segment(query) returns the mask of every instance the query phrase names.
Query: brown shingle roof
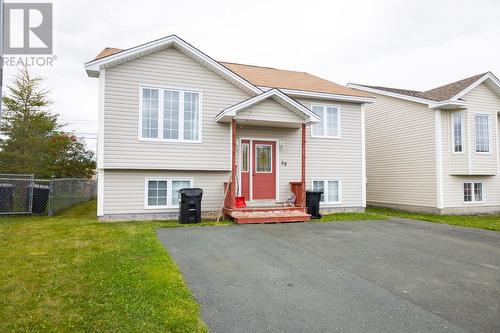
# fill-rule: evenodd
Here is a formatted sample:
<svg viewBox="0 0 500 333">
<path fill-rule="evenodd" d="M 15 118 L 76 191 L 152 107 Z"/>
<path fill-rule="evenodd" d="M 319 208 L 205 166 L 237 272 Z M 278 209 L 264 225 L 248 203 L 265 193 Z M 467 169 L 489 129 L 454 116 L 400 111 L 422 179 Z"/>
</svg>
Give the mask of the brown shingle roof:
<svg viewBox="0 0 500 333">
<path fill-rule="evenodd" d="M 264 67 L 225 62 L 220 62 L 221 64 L 256 86 L 263 86 L 273 88 L 277 88 L 336 94 L 359 97 L 371 97 L 363 92 L 346 87 L 315 76 L 304 72 L 293 71 Z M 104 58 L 120 52 L 124 50 L 110 47 L 106 47 L 96 56 L 95 60 Z"/>
<path fill-rule="evenodd" d="M 94 60 L 100 59 L 111 55 L 119 52 L 124 51 L 121 49 L 109 47 L 106 47 L 96 56 Z"/>
<path fill-rule="evenodd" d="M 425 91 L 421 93 L 422 98 L 428 99 L 436 101 L 443 101 L 448 100 L 456 95 L 472 84 L 478 80 L 487 73 L 483 73 L 464 79 L 448 84 L 429 90 Z"/>
<path fill-rule="evenodd" d="M 410 96 L 439 102 L 449 100 L 485 75 L 488 73 L 483 73 L 477 75 L 448 84 L 432 89 L 425 91 L 408 90 L 404 89 L 392 88 L 378 86 L 374 86 L 357 84 L 357 85 L 400 94 Z"/>
<path fill-rule="evenodd" d="M 223 65 L 252 83 L 257 86 L 261 86 L 275 88 L 287 89 L 336 94 L 360 97 L 370 97 L 367 94 L 332 82 L 304 72 L 277 69 L 273 68 L 224 62 L 219 62 Z"/>
</svg>

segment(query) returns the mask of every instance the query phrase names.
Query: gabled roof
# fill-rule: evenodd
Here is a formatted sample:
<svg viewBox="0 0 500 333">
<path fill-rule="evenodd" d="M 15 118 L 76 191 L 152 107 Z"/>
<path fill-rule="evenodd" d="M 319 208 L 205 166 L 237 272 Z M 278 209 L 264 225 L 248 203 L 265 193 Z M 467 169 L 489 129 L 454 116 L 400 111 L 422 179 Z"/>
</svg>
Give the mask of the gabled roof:
<svg viewBox="0 0 500 333">
<path fill-rule="evenodd" d="M 255 85 L 261 87 L 298 90 L 316 92 L 321 92 L 325 93 L 361 97 L 369 97 L 369 95 L 362 92 L 354 90 L 338 84 L 304 72 L 285 70 L 268 67 L 264 67 L 226 62 L 220 62 L 225 66 L 246 79 Z"/>
<path fill-rule="evenodd" d="M 489 72 L 480 74 L 448 84 L 429 90 L 425 91 L 421 93 L 421 97 L 427 99 L 441 102 L 447 100 L 451 99 L 465 89 L 480 79 L 484 76 Z"/>
<path fill-rule="evenodd" d="M 108 47 L 104 48 L 93 60 L 86 63 L 85 67 L 89 76 L 98 77 L 100 69 L 115 65 L 171 46 L 175 47 L 182 52 L 215 71 L 241 87 L 252 95 L 259 94 L 264 90 L 278 88 L 288 95 L 309 98 L 331 99 L 365 103 L 366 102 L 374 102 L 373 98 L 363 92 L 352 89 L 304 72 L 286 70 L 225 62 L 218 62 L 175 35 L 172 35 L 127 49 Z"/>
<path fill-rule="evenodd" d="M 416 102 L 427 104 L 431 107 L 440 107 L 447 106 L 452 107 L 457 106 L 459 107 L 464 105 L 464 103 L 461 99 L 462 96 L 481 83 L 486 82 L 500 94 L 500 81 L 490 72 L 475 75 L 458 81 L 425 91 L 419 91 L 368 85 L 356 84 L 352 83 L 348 84 L 349 87 L 366 91 L 405 99 Z"/>
<path fill-rule="evenodd" d="M 106 48 L 98 54 L 94 60 L 85 63 L 85 68 L 89 76 L 94 77 L 98 77 L 101 69 L 113 66 L 167 48 L 173 47 L 231 82 L 252 95 L 260 94 L 262 91 L 248 81 L 213 59 L 176 35 L 171 35 L 166 37 L 159 39 L 124 50 L 113 48 Z"/>
<path fill-rule="evenodd" d="M 225 109 L 216 116 L 216 121 L 220 122 L 223 121 L 228 121 L 234 117 L 238 112 L 251 107 L 267 99 L 271 98 L 285 107 L 298 115 L 303 119 L 305 123 L 315 123 L 320 121 L 320 117 L 315 113 L 300 103 L 285 94 L 278 89 L 271 89 L 263 93 L 243 101 Z"/>
</svg>

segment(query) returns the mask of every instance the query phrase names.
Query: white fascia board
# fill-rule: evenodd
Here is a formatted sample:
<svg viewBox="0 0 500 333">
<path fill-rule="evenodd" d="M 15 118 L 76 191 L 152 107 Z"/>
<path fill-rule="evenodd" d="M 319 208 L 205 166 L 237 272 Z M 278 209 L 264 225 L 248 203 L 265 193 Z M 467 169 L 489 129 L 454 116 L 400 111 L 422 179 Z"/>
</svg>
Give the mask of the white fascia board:
<svg viewBox="0 0 500 333">
<path fill-rule="evenodd" d="M 435 102 L 434 104 L 430 104 L 427 106 L 431 109 L 463 109 L 467 107 L 466 103 L 462 101 L 451 100 L 446 100 L 448 101 L 439 102 Z"/>
<path fill-rule="evenodd" d="M 376 101 L 376 98 L 370 97 L 363 97 L 335 94 L 319 92 L 298 90 L 290 89 L 286 89 L 280 88 L 279 90 L 284 93 L 290 96 L 297 97 L 312 98 L 342 101 L 360 103 L 372 103 Z M 259 86 L 260 89 L 265 91 L 273 88 L 263 86 Z"/>
<path fill-rule="evenodd" d="M 134 47 L 100 59 L 90 61 L 85 64 L 85 69 L 90 77 L 98 77 L 101 68 L 108 67 L 120 62 L 127 61 L 140 56 L 146 53 L 152 52 L 158 49 L 174 46 L 184 53 L 186 53 L 197 59 L 202 61 L 215 71 L 223 74 L 237 83 L 246 91 L 256 94 L 263 93 L 260 89 L 218 62 L 188 43 L 174 34 L 157 40 Z"/>
<path fill-rule="evenodd" d="M 488 72 L 483 76 L 463 90 L 459 93 L 452 97 L 450 100 L 457 100 L 462 97 L 476 87 L 484 82 L 489 79 L 492 82 L 500 89 L 500 80 L 494 75 L 490 72 Z"/>
<path fill-rule="evenodd" d="M 226 109 L 219 113 L 216 117 L 216 121 L 226 121 L 231 118 L 235 116 L 239 111 L 246 109 L 255 105 L 266 99 L 276 97 L 277 99 L 285 104 L 284 106 L 290 109 L 296 113 L 304 119 L 311 123 L 319 122 L 320 120 L 319 116 L 300 103 L 294 100 L 279 90 L 277 89 L 271 89 L 257 96 L 248 99 L 230 107 Z"/>
</svg>

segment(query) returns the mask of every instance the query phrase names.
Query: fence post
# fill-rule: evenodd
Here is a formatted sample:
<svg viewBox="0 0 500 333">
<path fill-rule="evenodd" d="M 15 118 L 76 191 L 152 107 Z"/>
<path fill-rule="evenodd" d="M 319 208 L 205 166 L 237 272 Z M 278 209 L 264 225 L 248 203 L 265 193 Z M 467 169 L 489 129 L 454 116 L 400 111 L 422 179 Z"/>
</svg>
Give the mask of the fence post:
<svg viewBox="0 0 500 333">
<path fill-rule="evenodd" d="M 54 188 L 54 178 L 53 175 L 49 181 L 49 191 L 48 210 L 48 216 L 52 216 L 54 215 L 53 208 L 53 200 L 54 194 L 53 196 Z"/>
</svg>

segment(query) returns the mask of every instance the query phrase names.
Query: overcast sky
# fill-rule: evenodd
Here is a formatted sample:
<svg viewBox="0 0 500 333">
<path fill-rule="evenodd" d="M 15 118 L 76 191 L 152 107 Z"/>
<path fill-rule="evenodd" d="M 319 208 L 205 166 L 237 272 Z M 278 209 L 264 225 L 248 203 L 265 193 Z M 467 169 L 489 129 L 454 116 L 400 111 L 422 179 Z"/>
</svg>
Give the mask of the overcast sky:
<svg viewBox="0 0 500 333">
<path fill-rule="evenodd" d="M 54 0 L 55 40 L 54 54 L 58 57 L 53 67 L 33 68 L 34 72 L 44 77 L 46 87 L 50 88 L 53 101 L 52 110 L 60 115 L 61 119 L 69 123 L 68 129 L 72 129 L 89 137 L 89 146 L 94 149 L 97 130 L 97 118 L 98 92 L 97 79 L 87 77 L 82 64 L 91 59 L 105 46 L 127 48 L 171 34 L 176 34 L 215 59 L 219 60 L 266 66 L 307 72 L 341 84 L 352 82 L 412 89 L 428 89 L 486 71 L 500 75 L 500 0 L 452 1 L 428 0 L 338 1 L 207 0 L 203 1 L 187 0 L 144 0 L 138 1 L 116 0 Z M 4 70 L 4 81 L 9 82 L 17 69 L 7 66 Z"/>
</svg>

